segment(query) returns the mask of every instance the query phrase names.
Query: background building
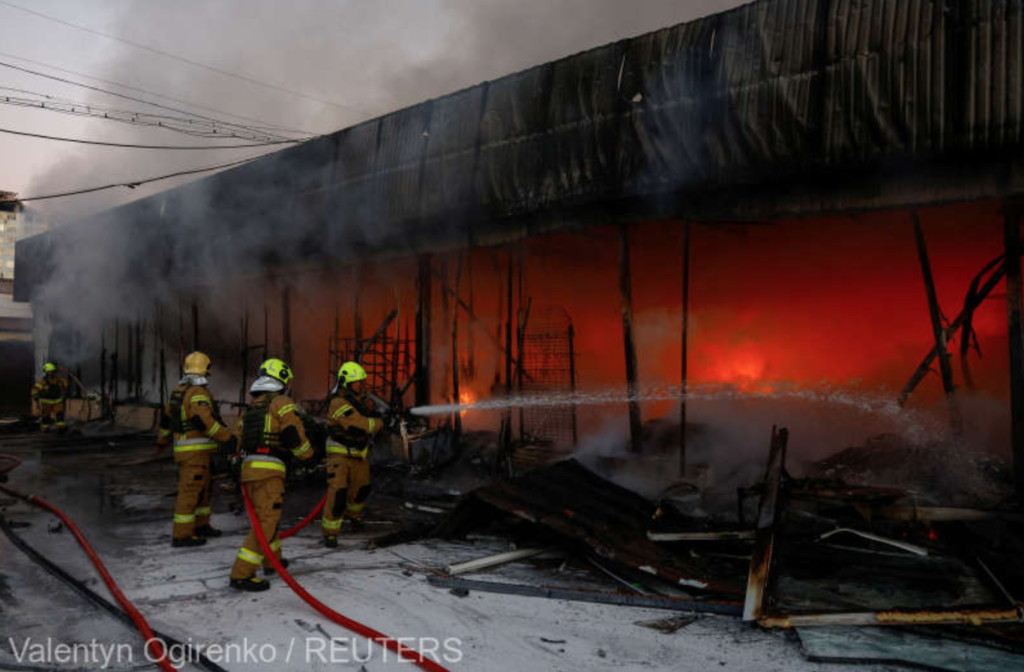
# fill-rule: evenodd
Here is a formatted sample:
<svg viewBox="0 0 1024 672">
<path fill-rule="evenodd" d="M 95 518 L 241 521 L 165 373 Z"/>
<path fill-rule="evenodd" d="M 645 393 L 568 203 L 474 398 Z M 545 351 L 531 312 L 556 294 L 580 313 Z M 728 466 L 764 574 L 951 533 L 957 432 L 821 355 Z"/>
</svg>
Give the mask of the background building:
<svg viewBox="0 0 1024 672">
<path fill-rule="evenodd" d="M 49 227 L 47 221 L 36 213 L 30 210 L 26 210 L 23 204 L 16 200 L 17 194 L 12 192 L 0 191 L 0 278 L 13 278 L 15 271 L 15 263 L 16 241 L 46 231 Z"/>
<path fill-rule="evenodd" d="M 374 348 L 374 388 L 401 406 L 417 406 L 524 391 L 550 377 L 585 392 L 618 391 L 620 404 L 586 409 L 548 433 L 553 417 L 466 415 L 524 441 L 570 437 L 594 452 L 605 442 L 639 451 L 665 425 L 684 443 L 689 422 L 722 431 L 716 454 L 750 465 L 742 449 L 774 423 L 794 429 L 790 450 L 807 460 L 823 445 L 856 445 L 873 435 L 898 431 L 878 412 L 837 422 L 836 410 L 850 407 L 820 386 L 858 384 L 868 390 L 859 408 L 876 409 L 874 399 L 935 414 L 910 432 L 922 438 L 947 427 L 1009 460 L 1012 445 L 1024 488 L 1024 383 L 1019 222 L 1024 191 L 1024 43 L 1021 6 L 964 0 L 950 13 L 933 2 L 830 3 L 760 0 L 733 10 L 602 46 L 381 116 L 193 183 L 110 210 L 20 243 L 16 298 L 34 303 L 37 352 L 66 363 L 113 402 L 158 403 L 164 400 L 186 352 L 200 347 L 218 362 L 213 392 L 222 400 L 241 403 L 258 359 L 277 355 L 293 363 L 296 395 L 314 405 L 330 389 L 330 372 L 351 353 Z M 728 386 L 729 396 L 707 393 L 682 405 L 658 393 L 672 385 Z M 761 418 L 748 404 L 730 402 L 741 391 L 778 402 Z M 943 374 L 919 386 L 936 360 Z"/>
</svg>

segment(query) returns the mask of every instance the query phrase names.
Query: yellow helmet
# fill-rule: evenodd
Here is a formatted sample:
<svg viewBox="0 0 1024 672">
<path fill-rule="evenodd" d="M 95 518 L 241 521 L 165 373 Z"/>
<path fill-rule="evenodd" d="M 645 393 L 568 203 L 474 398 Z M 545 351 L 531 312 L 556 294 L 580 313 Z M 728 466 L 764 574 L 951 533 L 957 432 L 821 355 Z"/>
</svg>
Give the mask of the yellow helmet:
<svg viewBox="0 0 1024 672">
<path fill-rule="evenodd" d="M 209 374 L 211 361 L 208 356 L 201 352 L 196 351 L 189 354 L 184 361 L 184 373 L 188 374 L 205 375 Z"/>
<path fill-rule="evenodd" d="M 43 371 L 46 373 L 52 373 L 57 371 L 57 368 L 55 364 L 51 362 L 46 362 L 43 367 Z"/>
<path fill-rule="evenodd" d="M 355 362 L 351 361 L 343 364 L 338 372 L 338 378 L 342 385 L 346 386 L 351 383 L 364 380 L 368 377 L 364 367 Z"/>
<path fill-rule="evenodd" d="M 267 359 L 261 366 L 259 370 L 260 375 L 269 376 L 276 379 L 286 385 L 293 379 L 293 373 L 289 366 L 283 361 L 279 359 Z"/>
</svg>

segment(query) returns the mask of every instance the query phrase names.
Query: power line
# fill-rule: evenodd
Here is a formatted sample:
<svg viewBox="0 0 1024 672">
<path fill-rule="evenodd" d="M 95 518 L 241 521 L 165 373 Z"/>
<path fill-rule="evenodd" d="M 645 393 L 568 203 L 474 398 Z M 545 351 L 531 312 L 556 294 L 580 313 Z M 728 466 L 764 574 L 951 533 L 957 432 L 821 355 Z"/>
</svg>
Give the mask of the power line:
<svg viewBox="0 0 1024 672">
<path fill-rule="evenodd" d="M 71 70 L 0 51 L 0 55 L 58 71 L 94 80 L 119 87 L 197 108 L 261 124 L 266 129 L 298 134 L 317 135 L 311 132 L 280 127 L 258 119 L 228 112 L 186 101 L 118 82 Z M 178 113 L 196 116 L 208 120 L 250 129 L 250 127 L 220 120 L 177 108 L 172 107 L 83 83 L 30 69 L 13 64 L 0 62 L 0 66 L 75 86 Z"/>
<path fill-rule="evenodd" d="M 183 146 L 175 145 L 150 145 L 126 143 L 118 143 L 53 136 L 27 132 L 4 128 L 0 128 L 1 133 L 81 144 L 123 148 L 169 150 L 212 150 L 246 148 L 298 143 L 303 141 L 297 140 L 285 140 L 246 144 L 224 145 Z"/>
<path fill-rule="evenodd" d="M 247 76 L 232 72 L 178 55 L 139 43 L 102 32 L 2 0 L 0 4 L 13 8 L 44 19 L 94 35 L 108 39 L 167 58 L 256 85 L 275 90 L 333 107 L 357 113 L 366 117 L 371 117 L 376 115 L 351 106 L 323 99 L 278 85 L 261 81 Z"/>
<path fill-rule="evenodd" d="M 0 104 L 112 121 L 133 125 L 165 129 L 196 137 L 219 139 L 237 138 L 255 142 L 285 139 L 278 136 L 260 132 L 243 131 L 231 125 L 223 126 L 217 122 L 209 122 L 203 119 L 178 117 L 127 110 L 122 110 L 95 106 L 25 90 L 0 86 L 1 90 L 10 90 L 46 99 L 42 100 L 8 95 L 0 95 Z"/>
<path fill-rule="evenodd" d="M 122 187 L 133 189 L 141 185 L 176 177 L 212 171 L 239 165 L 253 161 L 267 154 L 263 154 L 231 162 L 208 167 L 181 171 L 136 181 L 112 184 L 53 194 L 11 199 L 2 202 L 18 201 L 22 202 L 44 200 L 91 193 L 106 190 Z"/>
</svg>

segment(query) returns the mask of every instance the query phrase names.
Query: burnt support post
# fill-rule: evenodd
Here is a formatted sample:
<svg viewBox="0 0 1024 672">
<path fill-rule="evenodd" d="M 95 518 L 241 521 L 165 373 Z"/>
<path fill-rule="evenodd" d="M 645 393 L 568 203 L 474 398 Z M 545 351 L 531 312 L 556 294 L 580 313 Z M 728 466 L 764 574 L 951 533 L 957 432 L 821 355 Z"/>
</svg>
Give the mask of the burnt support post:
<svg viewBox="0 0 1024 672">
<path fill-rule="evenodd" d="M 292 345 L 290 300 L 291 296 L 290 287 L 287 286 L 283 288 L 282 297 L 282 331 L 284 357 L 289 366 L 294 367 L 292 352 Z"/>
<path fill-rule="evenodd" d="M 1024 493 L 1024 326 L 1022 326 L 1022 278 L 1020 232 L 1020 204 L 1015 203 L 1007 205 L 1004 211 L 1004 239 L 1009 350 L 1011 422 L 1011 441 L 1014 476 L 1018 494 Z"/>
<path fill-rule="evenodd" d="M 575 399 L 576 391 L 576 372 L 574 342 L 575 338 L 574 326 L 570 323 L 568 331 L 569 360 L 570 374 L 570 387 L 573 399 Z M 573 446 L 576 447 L 578 443 L 577 407 L 575 403 L 571 406 L 572 418 L 572 432 Z"/>
<path fill-rule="evenodd" d="M 191 304 L 191 314 L 193 334 L 192 337 L 192 351 L 196 351 L 200 350 L 199 325 L 199 321 L 198 306 L 194 299 Z"/>
<path fill-rule="evenodd" d="M 690 222 L 685 222 L 683 232 L 682 294 L 681 323 L 681 381 L 680 422 L 679 475 L 682 478 L 686 476 L 686 467 L 687 447 L 686 442 L 688 377 L 688 338 L 689 304 L 690 254 L 691 237 Z"/>
<path fill-rule="evenodd" d="M 458 334 L 459 312 L 459 306 L 455 303 L 451 309 L 451 352 L 452 374 L 452 403 L 457 404 L 461 403 L 459 383 Z M 456 410 L 453 417 L 454 443 L 457 452 L 460 444 L 462 431 L 461 412 Z M 458 258 L 455 280 L 455 288 L 457 294 L 460 290 L 463 258 L 461 251 Z"/>
<path fill-rule="evenodd" d="M 105 334 L 106 329 L 104 326 L 101 330 L 100 376 L 101 406 L 101 416 L 106 417 L 108 413 L 109 405 L 107 390 L 107 352 Z"/>
<path fill-rule="evenodd" d="M 416 383 L 415 406 L 425 406 L 430 404 L 430 348 L 432 293 L 432 257 L 426 254 L 418 256 L 417 288 L 417 307 L 415 317 L 415 377 Z"/>
<path fill-rule="evenodd" d="M 636 453 L 640 452 L 642 443 L 642 423 L 640 406 L 637 399 L 638 389 L 638 367 L 633 328 L 634 315 L 633 309 L 630 257 L 629 230 L 628 225 L 620 223 L 619 277 L 627 385 L 629 416 L 630 442 L 629 447 L 630 451 Z"/>
<path fill-rule="evenodd" d="M 248 302 L 246 302 L 241 323 L 240 337 L 240 347 L 241 382 L 238 403 L 240 408 L 244 405 L 245 401 L 248 384 L 249 357 L 249 320 L 250 322 Z"/>
<path fill-rule="evenodd" d="M 115 317 L 114 332 L 114 350 L 111 359 L 111 390 L 112 390 L 110 407 L 112 413 L 116 412 L 117 403 L 119 391 L 119 358 L 120 334 L 119 319 Z"/>
<path fill-rule="evenodd" d="M 946 331 L 942 322 L 941 311 L 938 301 L 925 240 L 918 214 L 915 210 L 912 214 L 913 223 L 919 258 L 929 306 L 929 311 L 937 353 L 939 359 L 942 382 L 949 409 L 951 426 L 954 432 L 959 435 L 963 428 L 962 419 L 955 397 L 955 390 L 949 352 L 948 353 Z"/>
<path fill-rule="evenodd" d="M 363 290 L 362 275 L 361 268 L 355 265 L 352 270 L 353 276 L 354 297 L 353 314 L 353 326 L 354 336 L 356 340 L 356 348 L 360 347 L 360 342 L 363 338 L 362 299 L 361 295 Z"/>
</svg>

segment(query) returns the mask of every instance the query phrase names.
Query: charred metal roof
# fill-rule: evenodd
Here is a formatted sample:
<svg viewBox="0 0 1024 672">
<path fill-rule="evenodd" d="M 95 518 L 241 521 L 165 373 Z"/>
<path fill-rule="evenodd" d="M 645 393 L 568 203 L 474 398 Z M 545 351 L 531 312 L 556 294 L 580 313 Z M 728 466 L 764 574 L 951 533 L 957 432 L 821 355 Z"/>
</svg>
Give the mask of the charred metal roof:
<svg viewBox="0 0 1024 672">
<path fill-rule="evenodd" d="M 120 226 L 135 250 L 157 266 L 171 264 L 186 240 L 200 230 L 223 244 L 224 253 L 280 261 L 365 258 L 382 251 L 397 255 L 417 249 L 509 239 L 539 231 L 622 218 L 740 219 L 883 208 L 1004 196 L 1024 190 L 1019 151 L 1024 130 L 1024 12 L 1021 0 L 760 0 L 740 8 L 600 47 L 403 109 L 202 180 L 94 216 L 91 226 Z M 18 243 L 17 298 L 26 300 L 46 274 L 49 240 L 70 235 L 64 228 Z"/>
</svg>

